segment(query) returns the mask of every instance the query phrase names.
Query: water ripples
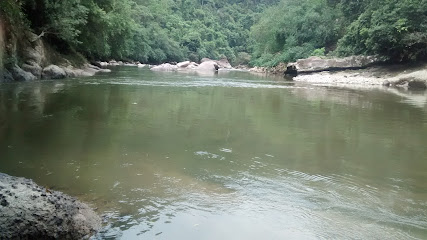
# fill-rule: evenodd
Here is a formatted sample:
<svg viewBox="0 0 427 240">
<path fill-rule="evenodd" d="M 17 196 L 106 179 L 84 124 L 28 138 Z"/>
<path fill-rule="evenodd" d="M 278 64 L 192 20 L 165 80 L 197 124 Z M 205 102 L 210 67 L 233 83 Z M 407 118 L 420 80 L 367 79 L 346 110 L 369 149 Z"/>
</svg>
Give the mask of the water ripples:
<svg viewBox="0 0 427 240">
<path fill-rule="evenodd" d="M 174 80 L 141 80 L 129 79 L 125 78 L 123 79 L 117 79 L 110 81 L 98 81 L 96 80 L 86 81 L 85 84 L 96 84 L 94 85 L 102 84 L 119 85 L 142 86 L 165 87 L 225 87 L 248 88 L 274 88 L 281 89 L 298 88 L 302 88 L 306 89 L 307 87 L 295 86 L 293 82 L 275 81 L 254 81 L 244 80 L 224 79 L 218 80 L 214 79 L 196 78 L 188 80 L 172 81 Z"/>
</svg>

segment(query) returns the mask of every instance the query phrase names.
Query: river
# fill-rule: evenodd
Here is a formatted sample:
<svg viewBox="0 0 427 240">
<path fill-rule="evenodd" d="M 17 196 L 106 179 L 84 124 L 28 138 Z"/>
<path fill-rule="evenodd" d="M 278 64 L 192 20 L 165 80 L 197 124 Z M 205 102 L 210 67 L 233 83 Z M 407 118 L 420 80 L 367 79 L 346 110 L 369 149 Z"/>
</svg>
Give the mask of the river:
<svg viewBox="0 0 427 240">
<path fill-rule="evenodd" d="M 75 196 L 95 207 L 105 220 L 104 228 L 93 239 L 392 239 L 427 239 L 427 104 L 411 100 L 382 88 L 362 89 L 320 86 L 289 82 L 280 78 L 266 77 L 237 72 L 202 75 L 158 72 L 128 67 L 117 67 L 113 72 L 85 78 L 0 85 L 0 172 L 33 179 L 40 185 Z M 426 96 L 415 92 L 414 96 Z"/>
</svg>

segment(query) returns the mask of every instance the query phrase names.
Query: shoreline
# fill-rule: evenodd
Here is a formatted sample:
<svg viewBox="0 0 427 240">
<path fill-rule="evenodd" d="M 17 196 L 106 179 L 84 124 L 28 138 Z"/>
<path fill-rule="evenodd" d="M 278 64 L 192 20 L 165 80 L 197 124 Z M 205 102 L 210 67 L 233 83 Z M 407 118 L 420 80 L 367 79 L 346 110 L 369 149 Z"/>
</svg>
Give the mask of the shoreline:
<svg viewBox="0 0 427 240">
<path fill-rule="evenodd" d="M 324 71 L 320 72 L 300 74 L 292 78 L 296 82 L 302 82 L 318 84 L 347 85 L 383 86 L 390 87 L 395 87 L 413 89 L 426 89 L 427 85 L 427 63 L 419 63 L 414 65 L 407 65 L 403 64 L 397 65 L 392 65 L 374 66 L 362 69 L 354 70 Z"/>
</svg>

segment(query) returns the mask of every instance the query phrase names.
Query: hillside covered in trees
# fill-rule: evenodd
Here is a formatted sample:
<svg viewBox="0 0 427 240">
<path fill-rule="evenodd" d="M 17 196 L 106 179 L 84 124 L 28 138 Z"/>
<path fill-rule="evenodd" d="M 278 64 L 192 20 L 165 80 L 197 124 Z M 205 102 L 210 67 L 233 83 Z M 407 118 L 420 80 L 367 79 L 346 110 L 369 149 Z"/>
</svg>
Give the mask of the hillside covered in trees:
<svg viewBox="0 0 427 240">
<path fill-rule="evenodd" d="M 339 56 L 358 54 L 376 54 L 395 61 L 423 60 L 427 55 L 427 0 L 299 0 L 123 0 L 1 0 L 0 5 L 0 12 L 15 34 L 19 34 L 22 30 L 29 29 L 48 42 L 61 53 L 78 52 L 92 60 L 105 60 L 109 59 L 132 60 L 147 63 L 157 63 L 189 59 L 195 61 L 205 57 L 216 59 L 226 57 L 234 64 L 249 64 L 259 66 L 274 66 L 281 62 L 286 62 L 313 55 L 322 56 L 328 55 Z"/>
</svg>

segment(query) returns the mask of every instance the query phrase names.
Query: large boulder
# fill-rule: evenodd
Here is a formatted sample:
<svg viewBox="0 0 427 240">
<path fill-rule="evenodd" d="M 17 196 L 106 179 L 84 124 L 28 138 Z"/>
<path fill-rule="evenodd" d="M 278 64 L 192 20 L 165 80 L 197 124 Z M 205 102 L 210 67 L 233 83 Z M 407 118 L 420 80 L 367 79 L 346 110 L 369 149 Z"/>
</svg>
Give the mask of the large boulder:
<svg viewBox="0 0 427 240">
<path fill-rule="evenodd" d="M 413 90 L 426 90 L 427 88 L 427 77 L 424 79 L 417 78 L 413 77 L 408 77 L 404 76 L 399 78 L 391 79 L 391 81 L 388 80 L 384 81 L 383 85 L 386 86 L 391 86 L 402 87 Z"/>
<path fill-rule="evenodd" d="M 219 66 L 219 68 L 230 69 L 232 69 L 232 67 L 228 60 L 225 58 L 222 59 L 217 61 L 216 61 Z"/>
<path fill-rule="evenodd" d="M 87 239 L 101 227 L 101 219 L 89 206 L 75 199 L 60 192 L 49 190 L 36 184 L 31 180 L 23 178 L 14 177 L 0 173 L 0 239 Z"/>
<path fill-rule="evenodd" d="M 151 70 L 156 71 L 176 71 L 178 68 L 178 66 L 167 63 L 162 64 L 157 66 L 151 67 Z"/>
<path fill-rule="evenodd" d="M 42 67 L 38 64 L 35 62 L 31 62 L 29 63 L 24 63 L 21 67 L 23 70 L 31 73 L 38 78 L 41 78 L 42 72 Z"/>
<path fill-rule="evenodd" d="M 376 63 L 378 63 L 378 59 L 372 56 L 352 56 L 344 58 L 339 58 L 325 59 L 318 57 L 312 57 L 305 59 L 300 59 L 293 63 L 289 63 L 287 66 L 287 69 L 285 73 L 290 74 L 319 72 L 323 71 L 340 70 L 359 69 L 368 67 Z"/>
<path fill-rule="evenodd" d="M 45 79 L 62 79 L 67 77 L 65 70 L 55 65 L 50 65 L 42 70 L 42 77 Z"/>
<path fill-rule="evenodd" d="M 195 62 L 190 62 L 190 64 L 185 68 L 188 70 L 194 70 L 200 65 Z"/>
<path fill-rule="evenodd" d="M 109 65 L 108 62 L 107 62 L 101 61 L 103 62 L 99 62 L 99 65 L 102 67 L 107 67 Z"/>
<path fill-rule="evenodd" d="M 184 68 L 188 67 L 191 63 L 190 61 L 186 61 L 178 63 L 177 62 L 177 67 L 180 68 Z"/>
<path fill-rule="evenodd" d="M 195 70 L 200 71 L 217 71 L 219 68 L 218 62 L 210 60 L 212 61 L 207 61 L 203 62 L 195 68 Z"/>
<path fill-rule="evenodd" d="M 200 62 L 201 63 L 209 61 L 214 61 L 212 59 L 206 58 L 202 58 Z"/>
<path fill-rule="evenodd" d="M 14 66 L 11 70 L 11 72 L 12 76 L 15 81 L 32 81 L 37 79 L 37 77 L 32 74 L 32 73 L 24 71 L 23 69 L 18 66 Z"/>
</svg>

